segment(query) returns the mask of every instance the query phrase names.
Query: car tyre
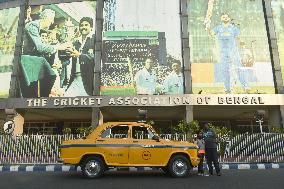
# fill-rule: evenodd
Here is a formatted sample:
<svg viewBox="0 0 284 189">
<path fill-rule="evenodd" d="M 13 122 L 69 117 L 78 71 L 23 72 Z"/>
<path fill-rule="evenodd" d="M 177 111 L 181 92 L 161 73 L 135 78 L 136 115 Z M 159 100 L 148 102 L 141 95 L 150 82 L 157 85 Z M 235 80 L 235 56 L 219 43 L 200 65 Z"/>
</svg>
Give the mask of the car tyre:
<svg viewBox="0 0 284 189">
<path fill-rule="evenodd" d="M 177 156 L 172 157 L 169 162 L 168 167 L 168 171 L 171 176 L 177 178 L 185 177 L 189 175 L 191 169 L 191 165 L 188 159 L 184 156 L 180 155 L 175 155 Z"/>
<path fill-rule="evenodd" d="M 168 167 L 161 167 L 162 170 L 167 176 L 169 173 Z"/>
<path fill-rule="evenodd" d="M 101 158 L 92 156 L 93 157 L 87 157 L 83 162 L 81 166 L 82 168 L 82 172 L 85 177 L 90 178 L 98 178 L 102 176 L 106 169 L 105 163 L 104 162 Z"/>
</svg>

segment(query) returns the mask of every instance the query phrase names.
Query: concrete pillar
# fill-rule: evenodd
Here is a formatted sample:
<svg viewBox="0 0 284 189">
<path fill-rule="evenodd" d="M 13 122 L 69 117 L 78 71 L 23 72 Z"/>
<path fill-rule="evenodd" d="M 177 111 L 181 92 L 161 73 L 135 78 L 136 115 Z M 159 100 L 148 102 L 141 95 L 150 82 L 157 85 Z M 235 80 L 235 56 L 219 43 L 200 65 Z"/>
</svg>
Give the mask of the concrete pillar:
<svg viewBox="0 0 284 189">
<path fill-rule="evenodd" d="M 103 24 L 104 20 L 103 17 L 104 4 L 104 0 L 97 0 L 96 7 L 96 26 L 95 48 L 95 62 L 94 71 L 93 86 L 94 88 L 93 95 L 98 96 L 96 95 L 100 95 L 101 76 L 101 67 L 102 49 L 102 42 Z"/>
<path fill-rule="evenodd" d="M 268 113 L 269 121 L 268 119 L 269 129 L 271 129 L 273 127 L 282 127 L 282 123 L 281 123 L 282 121 L 281 120 L 280 111 L 278 107 L 271 107 L 270 109 L 269 107 Z"/>
<path fill-rule="evenodd" d="M 268 40 L 271 56 L 273 72 L 274 72 L 275 92 L 283 95 L 284 91 L 281 68 L 279 54 L 279 50 L 277 43 L 277 39 L 273 17 L 273 12 L 271 6 L 271 0 L 264 0 L 264 4 L 265 8 L 264 10 L 266 25 L 267 25 L 268 39 L 270 40 Z"/>
<path fill-rule="evenodd" d="M 23 113 L 20 113 L 18 112 L 14 109 L 5 109 L 6 117 L 6 121 L 10 121 L 8 120 L 14 121 L 15 125 L 15 129 L 14 130 L 13 135 L 16 135 L 23 134 L 23 130 L 24 120 Z"/>
<path fill-rule="evenodd" d="M 284 106 L 280 106 L 280 113 L 281 117 L 280 115 L 281 119 L 281 123 L 280 125 L 283 129 L 284 127 Z"/>
<path fill-rule="evenodd" d="M 99 108 L 92 108 L 92 120 L 91 124 L 93 128 L 94 126 L 94 128 L 98 126 L 99 125 L 103 124 L 103 116 Z"/>
<path fill-rule="evenodd" d="M 185 119 L 187 123 L 188 121 L 188 123 L 194 120 L 193 115 L 193 106 L 186 106 Z"/>
</svg>

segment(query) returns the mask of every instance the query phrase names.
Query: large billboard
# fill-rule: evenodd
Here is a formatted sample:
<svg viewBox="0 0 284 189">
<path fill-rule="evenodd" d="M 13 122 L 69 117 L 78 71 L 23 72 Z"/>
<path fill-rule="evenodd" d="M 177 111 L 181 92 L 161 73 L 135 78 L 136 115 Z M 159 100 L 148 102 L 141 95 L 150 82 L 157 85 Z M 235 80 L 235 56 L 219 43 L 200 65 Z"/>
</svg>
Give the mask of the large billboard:
<svg viewBox="0 0 284 189">
<path fill-rule="evenodd" d="M 106 0 L 104 7 L 103 53 L 102 62 L 101 89 L 101 95 L 134 95 L 139 94 L 143 95 L 164 94 L 184 94 L 184 86 L 182 70 L 181 45 L 179 5 L 179 0 L 166 1 L 162 0 Z"/>
<path fill-rule="evenodd" d="M 9 93 L 11 77 L 14 53 L 15 49 L 16 38 L 19 15 L 19 8 L 17 7 L 18 8 L 13 8 L 0 10 L 0 82 L 0 98 L 7 98 L 9 95 Z"/>
<path fill-rule="evenodd" d="M 274 23 L 277 39 L 278 49 L 279 49 L 280 61 L 282 75 L 282 79 L 284 82 L 284 0 L 272 0 L 271 3 L 271 7 L 272 7 Z"/>
<path fill-rule="evenodd" d="M 269 49 L 267 34 L 265 23 L 262 0 L 253 0 L 255 1 L 241 0 L 234 1 L 228 0 L 188 0 L 189 29 L 191 52 L 191 65 L 193 89 L 193 93 L 209 93 L 213 94 L 232 93 L 266 93 L 270 94 L 275 93 L 272 68 Z"/>
<path fill-rule="evenodd" d="M 55 97 L 64 96 L 68 97 L 83 96 L 88 96 L 93 94 L 94 59 L 95 35 L 96 1 L 85 1 L 79 2 L 54 4 L 37 6 L 29 6 L 27 10 L 24 30 L 23 51 L 20 63 L 20 71 L 19 75 L 21 94 L 22 97 Z"/>
</svg>

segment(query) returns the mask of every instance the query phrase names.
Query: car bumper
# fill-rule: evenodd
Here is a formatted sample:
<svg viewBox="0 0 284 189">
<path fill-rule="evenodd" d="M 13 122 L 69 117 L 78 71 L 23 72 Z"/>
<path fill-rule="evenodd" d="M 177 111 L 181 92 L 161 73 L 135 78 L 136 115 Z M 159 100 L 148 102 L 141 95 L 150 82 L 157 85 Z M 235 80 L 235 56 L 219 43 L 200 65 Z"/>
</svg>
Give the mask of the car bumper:
<svg viewBox="0 0 284 189">
<path fill-rule="evenodd" d="M 191 158 L 190 161 L 191 159 L 191 163 L 193 167 L 199 166 L 198 165 L 200 161 L 200 158 Z"/>
</svg>

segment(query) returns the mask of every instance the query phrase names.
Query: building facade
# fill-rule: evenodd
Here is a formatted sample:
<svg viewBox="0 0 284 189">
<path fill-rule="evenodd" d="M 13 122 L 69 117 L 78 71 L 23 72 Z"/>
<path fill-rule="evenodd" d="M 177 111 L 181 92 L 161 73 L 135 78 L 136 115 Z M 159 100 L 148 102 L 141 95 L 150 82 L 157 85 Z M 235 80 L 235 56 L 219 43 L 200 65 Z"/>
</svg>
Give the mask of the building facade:
<svg viewBox="0 0 284 189">
<path fill-rule="evenodd" d="M 283 80 L 284 58 L 284 0 L 256 0 L 252 1 L 242 0 L 231 1 L 227 0 L 102 0 L 91 1 L 57 0 L 31 1 L 27 0 L 0 1 L 0 121 L 14 120 L 16 124 L 15 134 L 33 134 L 37 133 L 48 134 L 62 133 L 65 128 L 71 128 L 74 133 L 76 128 L 92 126 L 96 127 L 99 123 L 111 121 L 137 121 L 137 109 L 148 109 L 148 120 L 153 120 L 156 126 L 161 132 L 170 133 L 180 120 L 192 121 L 197 119 L 201 124 L 207 122 L 241 132 L 259 133 L 260 129 L 254 117 L 257 110 L 265 110 L 263 121 L 263 130 L 268 133 L 274 127 L 283 128 L 284 112 Z"/>
</svg>

